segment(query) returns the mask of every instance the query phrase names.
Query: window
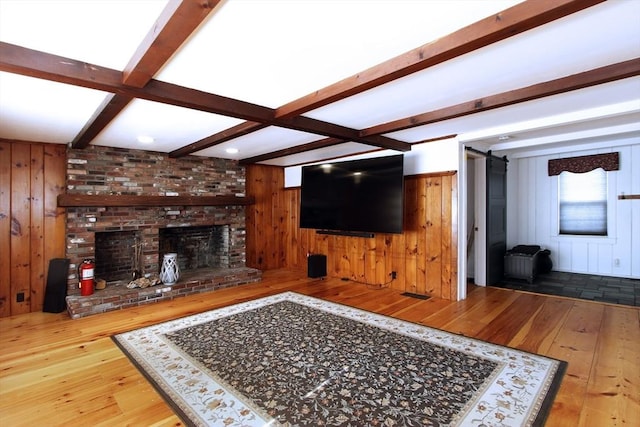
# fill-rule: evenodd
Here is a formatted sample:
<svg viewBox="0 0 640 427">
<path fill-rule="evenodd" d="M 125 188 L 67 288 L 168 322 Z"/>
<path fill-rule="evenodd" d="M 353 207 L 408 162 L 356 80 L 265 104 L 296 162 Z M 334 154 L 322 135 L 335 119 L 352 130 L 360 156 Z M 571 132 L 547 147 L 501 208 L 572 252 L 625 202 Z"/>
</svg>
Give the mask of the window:
<svg viewBox="0 0 640 427">
<path fill-rule="evenodd" d="M 559 176 L 559 233 L 567 235 L 588 235 L 607 236 L 607 173 L 601 167 L 588 172 L 582 173 L 562 172 Z"/>
</svg>

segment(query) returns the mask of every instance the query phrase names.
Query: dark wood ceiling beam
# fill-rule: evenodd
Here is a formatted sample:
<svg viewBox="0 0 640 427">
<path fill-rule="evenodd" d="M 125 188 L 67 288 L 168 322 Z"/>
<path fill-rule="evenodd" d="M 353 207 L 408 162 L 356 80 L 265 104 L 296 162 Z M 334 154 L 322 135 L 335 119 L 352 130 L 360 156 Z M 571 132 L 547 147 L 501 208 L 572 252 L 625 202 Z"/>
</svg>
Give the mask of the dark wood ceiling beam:
<svg viewBox="0 0 640 427">
<path fill-rule="evenodd" d="M 205 138 L 180 148 L 169 153 L 169 157 L 175 158 L 187 155 L 199 151 L 203 150 L 230 140 L 268 127 L 268 124 L 247 121 Z"/>
<path fill-rule="evenodd" d="M 82 149 L 87 147 L 90 143 L 129 103 L 134 98 L 124 95 L 112 94 L 108 94 L 92 116 L 87 122 L 83 128 L 72 141 L 71 146 L 74 148 Z"/>
<path fill-rule="evenodd" d="M 485 97 L 436 110 L 374 126 L 361 131 L 362 136 L 368 136 L 388 133 L 460 117 L 554 95 L 585 88 L 635 76 L 640 75 L 640 57 L 626 61 L 606 66 L 561 78 L 536 84 L 530 86 Z"/>
<path fill-rule="evenodd" d="M 320 140 L 296 146 L 252 157 L 241 159 L 238 164 L 247 165 L 265 161 L 281 157 L 298 154 L 309 151 L 341 144 L 348 141 L 332 138 Z M 421 144 L 433 142 L 442 140 L 455 138 L 458 134 L 449 134 L 411 143 L 414 146 Z M 377 149 L 362 151 L 350 154 L 350 156 L 363 154 L 382 150 L 384 149 L 378 148 Z M 316 161 L 326 161 L 333 160 L 337 157 L 319 159 Z"/>
<path fill-rule="evenodd" d="M 209 15 L 221 1 L 219 0 L 171 0 L 167 5 L 126 66 L 123 73 L 123 83 L 130 86 L 143 87 L 147 84 Z"/>
<path fill-rule="evenodd" d="M 357 142 L 378 147 L 400 151 L 411 151 L 411 144 L 383 136 L 374 135 L 362 138 L 360 135 L 360 131 L 342 126 L 318 120 L 303 116 L 296 116 L 296 117 L 276 119 L 278 125 L 286 128 L 303 131 L 309 131 L 309 129 L 315 129 L 315 133 L 324 135 L 330 137 L 344 139 L 347 141 Z"/>
<path fill-rule="evenodd" d="M 128 63 L 122 75 L 122 83 L 126 85 L 140 88 L 145 86 L 191 34 L 206 18 L 220 1 L 171 0 L 167 5 Z M 73 148 L 85 148 L 128 104 L 133 98 L 129 96 L 114 94 L 109 94 L 100 107 L 71 143 Z"/>
<path fill-rule="evenodd" d="M 360 137 L 359 131 L 330 123 L 305 117 L 296 117 L 284 119 L 276 119 L 274 109 L 153 79 L 143 88 L 136 88 L 122 84 L 122 72 L 6 43 L 0 41 L 0 70 L 14 73 L 113 93 L 193 109 L 291 129 L 354 141 L 383 148 L 405 151 L 412 149 L 410 144 L 382 136 L 370 137 Z"/>
<path fill-rule="evenodd" d="M 293 155 L 317 149 L 325 148 L 347 142 L 343 139 L 333 138 L 326 138 L 321 140 L 315 141 L 308 143 L 260 155 L 242 159 L 238 162 L 242 165 L 252 164 L 281 157 Z"/>
<path fill-rule="evenodd" d="M 316 109 L 425 69 L 545 24 L 600 3 L 605 0 L 530 0 L 519 4 L 470 25 L 455 32 L 340 81 L 280 107 L 276 111 L 276 118 L 295 116 Z"/>
<path fill-rule="evenodd" d="M 119 71 L 6 43 L 0 41 L 0 70 L 17 74 L 133 97 L 212 113 L 225 115 L 251 121 L 270 123 L 274 122 L 274 110 L 269 108 L 242 101 L 155 80 L 151 80 L 144 88 L 137 88 L 122 84 L 123 73 Z"/>
<path fill-rule="evenodd" d="M 293 117 L 376 87 L 480 48 L 600 3 L 605 0 L 565 0 L 561 1 L 528 1 L 472 24 L 451 34 L 412 50 L 320 90 L 279 107 L 275 113 L 276 118 Z M 373 135 L 372 131 L 365 135 Z"/>
<path fill-rule="evenodd" d="M 169 157 L 179 157 L 190 154 L 233 139 L 259 130 L 269 126 L 265 124 L 253 122 L 244 122 L 201 140 L 180 148 L 169 153 Z M 318 129 L 318 133 L 329 135 L 340 135 L 337 137 L 329 137 L 333 141 L 347 142 L 352 138 L 361 142 L 363 141 L 359 135 L 359 131 L 324 122 L 322 122 L 322 128 Z M 410 151 L 410 144 L 389 138 L 373 135 L 366 138 L 366 144 L 401 151 Z M 298 118 L 284 119 L 280 125 L 291 129 L 306 131 L 311 128 L 318 128 L 319 124 L 316 120 L 304 117 L 296 117 Z M 344 138 L 345 135 L 350 138 Z"/>
<path fill-rule="evenodd" d="M 398 131 L 473 114 L 572 91 L 640 75 L 640 57 L 617 63 L 561 78 L 498 94 L 474 100 L 413 116 L 367 128 L 361 131 L 363 136 L 371 136 Z M 268 160 L 286 155 L 297 154 L 319 148 L 323 148 L 321 143 L 317 148 L 313 145 L 322 141 L 317 141 L 284 150 L 277 151 L 241 160 L 241 164 L 249 164 Z"/>
</svg>

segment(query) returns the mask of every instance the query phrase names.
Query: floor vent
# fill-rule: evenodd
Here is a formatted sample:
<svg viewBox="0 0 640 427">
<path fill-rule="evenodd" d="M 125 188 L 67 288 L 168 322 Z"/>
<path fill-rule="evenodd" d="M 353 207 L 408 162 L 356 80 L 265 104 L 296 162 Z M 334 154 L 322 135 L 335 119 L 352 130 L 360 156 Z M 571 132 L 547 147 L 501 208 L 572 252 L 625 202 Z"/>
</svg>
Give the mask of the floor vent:
<svg viewBox="0 0 640 427">
<path fill-rule="evenodd" d="M 419 299 L 426 300 L 430 298 L 430 296 L 413 293 L 407 292 L 403 293 L 401 295 Z"/>
</svg>

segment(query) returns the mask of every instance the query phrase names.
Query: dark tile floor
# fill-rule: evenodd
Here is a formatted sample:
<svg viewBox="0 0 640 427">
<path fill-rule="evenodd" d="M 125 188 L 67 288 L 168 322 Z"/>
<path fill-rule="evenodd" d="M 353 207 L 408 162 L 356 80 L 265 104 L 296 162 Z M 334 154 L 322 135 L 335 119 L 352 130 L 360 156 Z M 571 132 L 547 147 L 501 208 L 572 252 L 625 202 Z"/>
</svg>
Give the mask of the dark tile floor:
<svg viewBox="0 0 640 427">
<path fill-rule="evenodd" d="M 640 280 L 614 277 L 551 271 L 551 272 L 538 275 L 531 285 L 526 280 L 512 279 L 506 279 L 501 283 L 494 286 L 512 289 L 590 300 L 632 306 L 640 306 Z"/>
</svg>

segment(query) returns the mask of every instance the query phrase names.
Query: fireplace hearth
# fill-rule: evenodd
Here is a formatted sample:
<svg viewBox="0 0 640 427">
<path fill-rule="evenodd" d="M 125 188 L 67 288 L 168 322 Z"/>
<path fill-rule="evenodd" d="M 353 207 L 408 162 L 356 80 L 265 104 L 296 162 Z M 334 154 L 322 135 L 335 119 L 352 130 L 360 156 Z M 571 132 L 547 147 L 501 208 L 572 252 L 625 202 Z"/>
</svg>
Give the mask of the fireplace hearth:
<svg viewBox="0 0 640 427">
<path fill-rule="evenodd" d="M 208 268 L 189 271 L 182 274 L 180 280 L 172 285 L 160 285 L 144 288 L 129 289 L 126 285 L 127 281 L 110 283 L 104 290 L 96 290 L 92 296 L 84 296 L 76 295 L 67 297 L 67 309 L 71 319 L 76 319 L 102 313 L 164 301 L 195 294 L 210 292 L 226 288 L 260 281 L 263 273 L 257 269 L 246 267 L 237 268 Z"/>
</svg>

